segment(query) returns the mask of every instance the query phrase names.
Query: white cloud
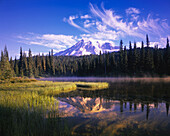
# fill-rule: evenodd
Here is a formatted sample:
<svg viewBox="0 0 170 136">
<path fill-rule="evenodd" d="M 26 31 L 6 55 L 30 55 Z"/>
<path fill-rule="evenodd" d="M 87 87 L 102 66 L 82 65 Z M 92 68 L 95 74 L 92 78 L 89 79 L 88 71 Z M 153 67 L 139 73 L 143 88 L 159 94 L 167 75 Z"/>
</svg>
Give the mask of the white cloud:
<svg viewBox="0 0 170 136">
<path fill-rule="evenodd" d="M 114 31 L 111 30 L 103 32 L 98 32 L 86 35 L 86 34 L 80 36 L 84 39 L 85 38 L 92 38 L 98 40 L 110 40 L 111 41 L 118 40 L 119 35 L 121 35 L 121 33 L 119 32 Z"/>
<path fill-rule="evenodd" d="M 91 27 L 92 26 L 96 24 L 94 22 L 90 22 L 90 20 L 85 20 L 84 23 L 84 27 L 87 28 Z"/>
<path fill-rule="evenodd" d="M 125 21 L 122 20 L 124 19 L 120 16 L 115 14 L 116 13 L 112 10 L 111 9 L 107 10 L 103 7 L 102 6 L 103 11 L 99 10 L 99 8 L 98 7 L 94 7 L 91 3 L 90 5 L 90 9 L 93 14 L 101 19 L 103 24 L 104 24 L 112 28 L 113 29 L 118 30 L 116 31 L 121 31 L 127 34 L 128 35 L 142 37 L 144 36 L 141 34 L 136 32 L 136 27 L 132 26 L 132 25 Z"/>
<path fill-rule="evenodd" d="M 80 16 L 81 19 L 86 19 L 93 18 L 89 15 L 87 14 L 83 16 Z"/>
<path fill-rule="evenodd" d="M 131 18 L 133 21 L 137 21 L 139 17 L 139 15 L 132 14 L 131 17 Z"/>
<path fill-rule="evenodd" d="M 150 43 L 149 47 L 153 47 L 154 49 L 155 45 L 160 45 L 160 43 L 158 42 L 150 42 Z M 141 42 L 136 42 L 136 46 L 139 48 L 141 48 Z M 146 47 L 146 44 L 144 44 L 144 47 Z M 133 43 L 132 44 L 133 46 Z"/>
<path fill-rule="evenodd" d="M 123 16 L 117 14 L 114 10 L 110 9 L 106 9 L 102 6 L 101 10 L 96 6 L 90 4 L 90 9 L 91 13 L 89 16 L 88 14 L 81 16 L 76 15 L 74 16 L 70 16 L 67 18 L 63 18 L 63 21 L 68 23 L 72 26 L 86 33 L 82 34 L 81 34 L 77 36 L 69 35 L 43 34 L 39 35 L 32 33 L 28 36 L 18 36 L 19 42 L 20 42 L 31 45 L 38 45 L 45 46 L 50 48 L 54 48 L 57 51 L 65 50 L 73 45 L 79 40 L 83 39 L 87 41 L 91 41 L 96 44 L 98 40 L 99 43 L 109 42 L 113 44 L 111 45 L 116 45 L 116 43 L 118 43 L 120 39 L 125 39 L 129 40 L 129 38 L 130 38 L 137 41 L 137 42 L 137 46 L 141 47 L 141 42 L 138 42 L 138 41 L 145 40 L 145 35 L 149 33 L 149 37 L 152 37 L 150 42 L 153 48 L 155 44 L 159 44 L 159 47 L 165 47 L 166 45 L 166 36 L 170 35 L 169 30 L 170 30 L 170 26 L 168 24 L 166 19 L 162 20 L 159 18 L 153 18 L 150 13 L 147 17 L 148 18 L 141 17 L 140 10 L 135 8 L 130 8 L 126 9 L 126 12 L 128 16 L 122 17 Z M 129 19 L 130 16 L 130 21 Z M 156 41 L 158 42 L 153 42 Z"/>
<path fill-rule="evenodd" d="M 131 7 L 127 9 L 126 10 L 126 14 L 129 14 L 127 15 L 132 14 L 140 14 L 140 10 L 136 8 L 132 7 Z"/>
<path fill-rule="evenodd" d="M 138 21 L 137 25 L 138 25 L 139 30 L 143 32 L 141 33 L 150 33 L 161 36 L 163 32 L 164 34 L 165 32 L 165 30 L 161 23 L 163 22 L 158 18 L 154 19 L 150 16 L 152 15 L 150 13 L 145 21 L 143 18 L 143 21 Z"/>
<path fill-rule="evenodd" d="M 89 31 L 83 28 L 75 23 L 74 20 L 78 18 L 78 16 L 69 16 L 69 19 L 64 18 L 63 20 L 66 22 L 67 22 L 71 25 L 87 33 L 89 33 Z"/>
<path fill-rule="evenodd" d="M 170 40 L 170 35 L 166 36 L 168 37 L 162 37 L 160 39 L 160 44 L 158 45 L 162 45 L 158 47 L 162 48 L 166 47 L 167 42 L 167 38 Z"/>
<path fill-rule="evenodd" d="M 97 29 L 100 31 L 106 31 L 107 27 L 106 25 L 102 25 L 100 21 L 99 23 L 97 20 L 96 25 Z"/>
<path fill-rule="evenodd" d="M 26 38 L 18 37 L 19 38 L 19 42 L 24 43 L 30 45 L 39 45 L 51 48 L 55 48 L 53 49 L 60 51 L 70 47 L 77 42 L 77 37 L 70 35 L 63 35 L 47 34 L 39 35 L 33 34 L 35 35 L 30 38 L 28 34 L 28 40 L 24 39 Z"/>
</svg>

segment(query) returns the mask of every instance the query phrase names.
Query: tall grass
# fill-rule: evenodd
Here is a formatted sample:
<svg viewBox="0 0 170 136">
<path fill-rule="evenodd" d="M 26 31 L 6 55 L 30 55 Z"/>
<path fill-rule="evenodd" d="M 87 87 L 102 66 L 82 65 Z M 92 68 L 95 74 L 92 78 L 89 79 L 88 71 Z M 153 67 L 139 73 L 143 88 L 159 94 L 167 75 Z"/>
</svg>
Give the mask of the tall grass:
<svg viewBox="0 0 170 136">
<path fill-rule="evenodd" d="M 69 130 L 67 126 L 64 122 L 58 115 L 58 102 L 53 96 L 58 94 L 72 91 L 77 89 L 77 86 L 79 86 L 78 89 L 83 88 L 83 90 L 89 88 L 92 90 L 95 89 L 100 89 L 108 87 L 108 83 L 96 83 L 74 82 L 62 82 L 42 81 L 38 81 L 34 79 L 29 79 L 16 78 L 7 80 L 0 83 L 0 135 L 7 136 L 14 136 L 12 135 L 21 136 L 35 136 L 62 135 L 70 135 Z"/>
<path fill-rule="evenodd" d="M 20 136 L 33 135 L 37 136 L 60 135 L 68 135 L 69 133 L 68 129 L 58 115 L 58 102 L 53 96 L 48 95 L 42 95 L 43 90 L 46 91 L 54 90 L 56 89 L 58 85 L 52 82 L 38 82 L 34 83 L 15 83 L 14 84 L 10 83 L 1 84 L 0 87 L 0 135 L 7 136 L 11 136 L 15 135 Z M 63 86 L 62 86 L 61 82 L 59 88 L 58 86 L 58 91 L 64 91 L 62 87 L 67 86 L 69 84 L 67 83 L 63 83 Z M 52 93 L 55 94 L 55 92 Z"/>
<path fill-rule="evenodd" d="M 77 89 L 84 90 L 96 90 L 105 89 L 109 87 L 109 84 L 105 82 L 75 82 L 75 83 L 77 87 Z"/>
</svg>

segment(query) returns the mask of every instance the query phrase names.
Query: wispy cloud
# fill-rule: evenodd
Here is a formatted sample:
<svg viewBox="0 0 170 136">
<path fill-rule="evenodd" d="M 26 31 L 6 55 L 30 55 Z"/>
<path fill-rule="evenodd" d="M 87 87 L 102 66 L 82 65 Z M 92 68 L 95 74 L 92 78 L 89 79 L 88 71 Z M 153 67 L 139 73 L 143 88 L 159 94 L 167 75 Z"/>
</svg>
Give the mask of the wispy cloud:
<svg viewBox="0 0 170 136">
<path fill-rule="evenodd" d="M 132 25 L 130 21 L 130 23 L 123 20 L 123 18 L 115 13 L 114 11 L 110 9 L 108 10 L 103 7 L 102 6 L 102 10 L 101 10 L 96 6 L 92 6 L 94 5 L 90 4 L 90 9 L 92 13 L 96 16 L 101 19 L 102 23 L 103 23 L 108 26 L 117 31 L 121 31 L 129 35 L 134 36 L 143 37 L 143 35 L 139 33 L 136 32 L 137 27 Z"/>
<path fill-rule="evenodd" d="M 124 16 L 119 14 L 112 9 L 105 9 L 104 6 L 98 7 L 90 3 L 90 9 L 91 13 L 83 15 L 71 15 L 68 17 L 64 17 L 63 21 L 76 28 L 84 32 L 84 34 L 76 35 L 78 36 L 68 35 L 45 34 L 40 35 L 32 33 L 27 36 L 22 35 L 18 36 L 19 42 L 31 45 L 39 45 L 48 47 L 53 48 L 57 51 L 64 50 L 75 44 L 78 40 L 82 39 L 89 40 L 95 43 L 99 42 L 101 44 L 105 42 L 109 42 L 116 46 L 120 39 L 126 40 L 127 44 L 129 39 L 136 40 L 138 46 L 140 47 L 142 42 L 138 42 L 144 40 L 147 33 L 154 40 L 151 40 L 151 46 L 154 46 L 156 44 L 162 44 L 158 47 L 165 47 L 166 43 L 166 37 L 170 35 L 170 27 L 168 24 L 166 19 L 162 19 L 157 17 L 155 19 L 153 15 L 149 14 L 145 17 L 140 15 L 143 13 L 137 8 L 131 7 L 125 10 L 126 15 Z"/>
<path fill-rule="evenodd" d="M 86 19 L 93 18 L 89 15 L 88 14 L 80 16 L 81 19 Z"/>
<path fill-rule="evenodd" d="M 91 26 L 95 25 L 95 22 L 90 22 L 90 20 L 86 20 L 85 22 L 84 20 L 84 27 L 87 28 L 91 27 Z"/>
<path fill-rule="evenodd" d="M 19 42 L 24 43 L 30 45 L 39 45 L 51 48 L 53 48 L 57 51 L 60 51 L 70 47 L 77 42 L 77 38 L 76 36 L 68 35 L 60 35 L 50 34 L 46 34 L 40 35 L 34 34 L 33 36 L 32 34 L 30 38 L 30 35 L 27 35 L 27 38 L 23 38 L 22 36 L 18 36 Z"/>
<path fill-rule="evenodd" d="M 89 31 L 83 28 L 75 23 L 74 20 L 78 18 L 78 16 L 69 16 L 69 19 L 64 18 L 63 20 L 66 22 L 67 22 L 71 25 L 87 33 L 91 33 Z"/>
<path fill-rule="evenodd" d="M 126 14 L 140 14 L 140 10 L 136 8 L 132 7 L 131 7 L 127 9 L 126 10 Z"/>
</svg>

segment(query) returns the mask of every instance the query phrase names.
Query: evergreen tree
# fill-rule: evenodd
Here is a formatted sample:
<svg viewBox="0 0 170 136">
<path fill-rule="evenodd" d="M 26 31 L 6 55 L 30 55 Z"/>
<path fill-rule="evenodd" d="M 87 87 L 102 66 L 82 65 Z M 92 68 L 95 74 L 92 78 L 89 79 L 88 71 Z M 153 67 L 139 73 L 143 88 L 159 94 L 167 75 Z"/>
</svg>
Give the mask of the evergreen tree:
<svg viewBox="0 0 170 136">
<path fill-rule="evenodd" d="M 14 71 L 16 76 L 19 76 L 19 73 L 18 62 L 15 56 L 14 67 Z"/>
<path fill-rule="evenodd" d="M 4 75 L 3 74 L 5 73 L 3 73 L 5 65 L 5 60 L 3 51 L 1 49 L 1 56 L 0 69 L 1 69 L 0 72 L 0 79 L 4 79 Z"/>
<path fill-rule="evenodd" d="M 12 59 L 12 57 L 11 57 L 9 62 L 11 67 L 11 72 L 13 76 L 15 76 L 14 67 L 14 63 Z"/>
<path fill-rule="evenodd" d="M 5 46 L 4 50 L 4 54 L 2 50 L 1 52 L 1 62 L 0 66 L 1 70 L 0 75 L 1 73 L 0 78 L 3 79 L 8 79 L 14 76 L 14 74 L 11 68 L 11 66 L 9 62 L 8 51 L 7 52 L 7 47 Z"/>
<path fill-rule="evenodd" d="M 46 71 L 46 63 L 44 54 L 42 54 L 42 65 L 43 73 L 47 72 Z"/>
<path fill-rule="evenodd" d="M 55 69 L 54 62 L 53 49 L 51 51 L 50 63 L 51 67 L 51 74 L 54 75 L 55 75 Z"/>
<path fill-rule="evenodd" d="M 128 59 L 128 68 L 130 73 L 133 73 L 133 54 L 131 41 L 129 42 L 129 46 Z"/>
<path fill-rule="evenodd" d="M 124 68 L 123 68 L 125 73 L 127 73 L 128 65 L 128 60 L 127 53 L 126 46 L 124 46 L 124 50 L 123 59 Z"/>
<path fill-rule="evenodd" d="M 167 42 L 165 54 L 166 58 L 165 56 L 166 68 L 167 74 L 170 75 L 170 50 L 169 43 L 169 39 L 167 37 Z"/>
<path fill-rule="evenodd" d="M 23 60 L 22 47 L 20 47 L 20 54 L 19 67 L 19 74 L 22 78 L 24 76 L 23 71 Z"/>
<path fill-rule="evenodd" d="M 146 43 L 148 49 L 150 44 L 149 40 L 148 33 L 146 36 Z"/>
<path fill-rule="evenodd" d="M 109 52 L 104 55 L 106 55 L 106 59 L 105 64 L 106 62 L 105 67 L 105 74 L 109 73 L 110 71 L 109 65 L 110 63 L 109 56 Z"/>
<path fill-rule="evenodd" d="M 28 58 L 28 75 L 29 77 L 33 77 L 33 60 L 32 56 L 31 49 L 29 49 Z"/>
<path fill-rule="evenodd" d="M 6 44 L 4 50 L 4 55 L 5 59 L 9 61 L 9 57 L 8 52 Z"/>
<path fill-rule="evenodd" d="M 49 57 L 50 59 L 50 52 L 48 57 L 48 55 L 46 55 L 46 73 L 49 74 L 50 74 L 51 69 L 50 62 Z"/>
<path fill-rule="evenodd" d="M 35 58 L 35 62 L 36 72 L 37 76 L 41 75 L 39 69 L 40 71 L 39 67 L 39 64 L 40 60 L 39 55 L 36 55 Z"/>
<path fill-rule="evenodd" d="M 104 65 L 103 61 L 103 57 L 101 53 L 101 50 L 100 52 L 98 64 L 98 70 L 99 70 L 98 74 L 100 75 L 104 72 L 103 63 Z"/>
<path fill-rule="evenodd" d="M 66 69 L 65 63 L 63 66 L 63 75 L 66 75 L 67 71 L 66 73 L 67 70 Z"/>
<path fill-rule="evenodd" d="M 133 67 L 132 68 L 134 73 L 138 72 L 137 71 L 137 61 L 138 59 L 136 46 L 136 42 L 134 42 L 134 46 L 133 57 Z"/>
<path fill-rule="evenodd" d="M 37 68 L 37 56 L 34 56 L 33 59 L 33 68 L 32 66 L 34 76 L 37 77 L 38 77 L 39 73 L 39 72 Z"/>
<path fill-rule="evenodd" d="M 24 76 L 28 76 L 29 75 L 28 64 L 26 54 L 24 51 L 23 58 L 23 70 Z"/>
<path fill-rule="evenodd" d="M 116 66 L 115 53 L 113 53 L 115 52 L 111 53 L 111 63 L 110 61 L 111 65 L 112 66 L 110 66 L 112 70 L 111 69 L 112 73 L 116 74 L 114 73 L 116 73 Z"/>
<path fill-rule="evenodd" d="M 169 40 L 167 36 L 167 40 L 166 49 L 169 49 Z"/>
<path fill-rule="evenodd" d="M 150 73 L 150 71 L 151 73 L 154 68 L 153 55 L 153 53 L 149 47 L 150 43 L 149 40 L 148 35 L 146 35 L 146 45 L 147 45 L 145 57 L 145 70 Z"/>
<path fill-rule="evenodd" d="M 145 59 L 145 50 L 143 40 L 141 44 L 140 57 L 140 70 L 143 71 L 144 71 Z"/>
<path fill-rule="evenodd" d="M 120 43 L 120 47 L 119 56 L 119 64 L 120 70 L 122 73 L 123 69 L 123 41 L 121 39 Z"/>
<path fill-rule="evenodd" d="M 43 72 L 42 63 L 41 64 L 42 60 L 42 59 L 40 55 L 40 53 L 37 57 L 37 67 L 39 74 L 39 76 L 41 76 Z"/>
<path fill-rule="evenodd" d="M 10 61 L 11 68 L 13 71 L 14 67 L 14 64 L 11 56 Z"/>
</svg>

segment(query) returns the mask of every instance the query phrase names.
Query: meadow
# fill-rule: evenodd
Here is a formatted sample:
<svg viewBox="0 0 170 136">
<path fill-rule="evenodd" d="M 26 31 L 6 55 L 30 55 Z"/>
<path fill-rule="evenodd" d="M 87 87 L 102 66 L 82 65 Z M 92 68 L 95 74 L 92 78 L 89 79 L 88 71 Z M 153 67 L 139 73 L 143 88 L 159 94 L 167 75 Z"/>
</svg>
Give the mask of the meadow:
<svg viewBox="0 0 170 136">
<path fill-rule="evenodd" d="M 98 89 L 101 88 L 108 87 L 108 83 L 98 83 L 64 82 L 40 81 L 33 79 L 29 79 L 13 78 L 6 81 L 1 81 L 0 88 L 0 134 L 4 136 L 10 136 L 15 135 L 19 136 L 30 135 L 32 136 L 37 135 L 45 136 L 52 135 L 69 135 L 69 130 L 64 120 L 59 117 L 58 112 L 58 101 L 52 96 L 62 93 L 73 91 L 80 87 L 78 85 L 82 88 L 86 89 L 87 88 L 94 88 Z"/>
</svg>

